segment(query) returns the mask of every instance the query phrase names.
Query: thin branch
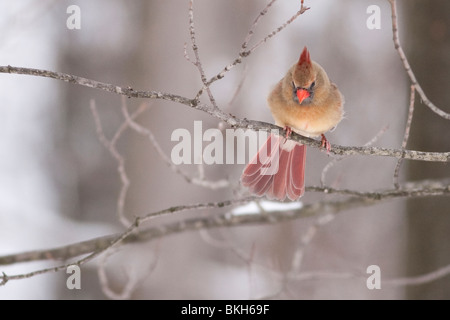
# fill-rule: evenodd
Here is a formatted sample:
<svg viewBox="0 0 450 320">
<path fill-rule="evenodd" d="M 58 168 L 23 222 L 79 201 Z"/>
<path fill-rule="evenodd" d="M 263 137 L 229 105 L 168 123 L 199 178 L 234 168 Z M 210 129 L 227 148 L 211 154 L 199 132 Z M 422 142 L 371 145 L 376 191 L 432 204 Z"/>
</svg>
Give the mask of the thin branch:
<svg viewBox="0 0 450 320">
<path fill-rule="evenodd" d="M 201 80 L 203 84 L 203 88 L 199 92 L 196 97 L 197 100 L 205 89 L 214 109 L 219 109 L 214 97 L 209 86 L 210 86 L 207 80 L 202 63 L 201 62 L 199 53 L 199 49 L 196 43 L 196 36 L 194 22 L 194 13 L 193 6 L 194 0 L 190 0 L 189 5 L 189 29 L 192 47 L 195 57 L 195 61 L 191 61 L 188 57 L 188 60 L 192 62 L 197 68 L 200 74 Z M 185 56 L 187 56 L 186 49 L 185 51 Z"/>
<path fill-rule="evenodd" d="M 130 267 L 124 270 L 127 280 L 125 286 L 118 292 L 114 290 L 110 287 L 108 278 L 106 270 L 106 263 L 108 258 L 113 254 L 115 250 L 110 250 L 106 252 L 100 260 L 98 265 L 97 272 L 102 290 L 105 295 L 109 298 L 114 299 L 129 299 L 137 288 L 143 284 L 143 280 L 149 276 L 155 269 L 157 265 L 158 259 L 158 247 L 156 251 L 155 257 L 151 258 L 151 262 L 146 270 L 143 275 L 138 276 L 138 272 L 135 270 L 130 270 Z"/>
<path fill-rule="evenodd" d="M 418 82 L 413 72 L 404 52 L 399 40 L 398 29 L 398 25 L 396 4 L 396 0 L 388 0 L 390 4 L 391 8 L 392 26 L 393 38 L 394 46 L 398 53 L 403 64 L 404 68 L 408 75 L 412 84 L 415 88 L 420 96 L 423 103 L 434 112 L 440 116 L 445 119 L 450 120 L 450 113 L 447 113 L 440 109 L 431 102 L 425 94 L 422 88 Z"/>
<path fill-rule="evenodd" d="M 314 223 L 308 228 L 301 238 L 301 242 L 294 255 L 292 263 L 290 273 L 298 273 L 300 270 L 302 264 L 304 252 L 306 248 L 311 242 L 318 231 L 320 227 L 334 220 L 335 216 L 334 214 L 324 214 L 326 215 L 321 215 L 315 219 Z"/>
<path fill-rule="evenodd" d="M 137 277 L 130 273 L 126 272 L 125 276 L 127 277 L 127 281 L 125 285 L 120 292 L 114 291 L 110 286 L 106 270 L 106 265 L 108 258 L 112 255 L 116 253 L 115 250 L 107 250 L 101 258 L 100 258 L 98 267 L 97 269 L 97 273 L 102 291 L 108 298 L 113 299 L 129 299 L 131 295 L 138 283 L 137 281 Z"/>
<path fill-rule="evenodd" d="M 248 255 L 242 248 L 232 244 L 229 239 L 224 239 L 220 240 L 213 237 L 209 229 L 199 229 L 199 233 L 203 241 L 204 241 L 208 244 L 217 248 L 230 250 L 232 252 L 248 266 L 252 264 L 253 260 L 254 248 L 253 244 L 252 249 Z"/>
<path fill-rule="evenodd" d="M 238 57 L 234 61 L 228 65 L 217 74 L 210 79 L 207 84 L 210 85 L 214 82 L 221 79 L 233 68 L 241 63 L 243 59 L 251 55 L 257 48 L 284 29 L 296 19 L 301 15 L 306 12 L 309 8 L 303 6 L 303 1 L 302 1 L 300 10 L 284 23 L 273 31 L 271 33 L 261 40 L 249 50 L 245 50 L 252 35 L 254 31 L 251 30 L 241 46 L 241 50 Z M 260 18 L 266 14 L 273 1 L 258 15 L 258 16 L 255 20 L 256 24 Z M 256 25 L 253 25 L 252 28 L 256 28 Z"/>
<path fill-rule="evenodd" d="M 284 29 L 296 19 L 305 12 L 311 8 L 307 7 L 304 7 L 302 3 L 299 11 L 284 23 L 273 31 L 268 35 L 253 46 L 250 50 L 246 52 L 241 52 L 244 56 L 252 52 L 261 45 L 280 32 Z"/>
<path fill-rule="evenodd" d="M 449 275 L 450 273 L 450 264 L 434 271 L 421 275 L 417 276 L 400 278 L 385 280 L 381 281 L 382 286 L 400 286 L 415 285 L 419 285 L 428 283 L 432 282 Z"/>
<path fill-rule="evenodd" d="M 325 186 L 325 178 L 328 171 L 338 162 L 346 158 L 344 157 L 335 157 L 323 168 L 320 181 L 321 186 Z M 369 141 L 362 146 L 367 147 L 372 145 L 387 131 L 388 127 L 389 126 L 385 126 Z"/>
<path fill-rule="evenodd" d="M 241 47 L 243 51 L 245 51 L 255 31 L 257 25 L 260 19 L 264 16 L 265 16 L 270 7 L 277 1 L 275 0 L 271 0 L 260 13 L 256 18 L 253 23 L 249 30 L 247 35 Z"/>
<path fill-rule="evenodd" d="M 406 149 L 407 144 L 409 137 L 410 129 L 411 127 L 414 110 L 415 98 L 415 87 L 411 84 L 410 101 L 407 119 L 404 135 L 401 147 L 402 150 Z M 398 159 L 395 170 L 394 171 L 394 176 L 393 181 L 396 188 L 400 188 L 399 184 L 398 179 L 401 166 L 403 159 Z"/>
<path fill-rule="evenodd" d="M 95 101 L 91 99 L 90 104 L 91 112 L 92 112 L 95 123 L 97 134 L 99 140 L 105 147 L 115 159 L 118 164 L 117 170 L 118 170 L 122 185 L 117 202 L 117 214 L 120 222 L 125 226 L 129 225 L 130 223 L 124 212 L 125 199 L 130 183 L 130 181 L 126 173 L 125 168 L 125 161 L 124 157 L 120 154 L 116 148 L 116 142 L 127 127 L 126 123 L 119 127 L 111 141 L 109 141 L 104 134 L 99 115 L 96 106 Z M 135 117 L 144 110 L 138 110 L 133 116 Z"/>
<path fill-rule="evenodd" d="M 396 189 L 398 188 L 383 190 L 376 192 L 368 192 L 344 189 L 338 189 L 327 187 L 306 187 L 306 192 L 319 192 L 329 194 L 336 194 L 359 197 L 369 200 L 380 200 L 397 198 L 410 197 L 446 196 L 450 196 L 450 183 L 445 179 L 441 182 L 434 181 L 432 182 L 416 183 L 408 185 L 406 184 L 404 188 Z"/>
<path fill-rule="evenodd" d="M 229 107 L 233 105 L 236 99 L 240 93 L 241 91 L 247 75 L 247 71 L 248 71 L 247 65 L 244 66 L 243 74 L 236 88 L 232 97 L 227 104 Z"/>
<path fill-rule="evenodd" d="M 207 180 L 201 175 L 198 177 L 192 177 L 188 174 L 183 171 L 180 166 L 174 165 L 170 158 L 166 154 L 162 149 L 156 139 L 151 130 L 138 124 L 138 123 L 134 121 L 132 116 L 129 115 L 125 99 L 122 99 L 122 112 L 126 120 L 127 125 L 131 127 L 134 131 L 148 138 L 154 148 L 160 157 L 169 168 L 175 173 L 180 175 L 189 183 L 214 190 L 223 188 L 227 187 L 231 184 L 228 180 L 222 179 L 215 181 L 211 181 Z"/>
<path fill-rule="evenodd" d="M 381 280 L 381 288 L 392 287 L 400 287 L 426 284 L 432 282 L 450 275 L 450 264 L 430 272 L 416 276 Z M 341 273 L 322 271 L 316 271 L 314 272 L 304 272 L 296 274 L 292 273 L 287 276 L 289 280 L 301 281 L 310 280 L 327 280 L 334 279 L 332 280 L 345 279 L 358 279 L 365 282 L 367 279 L 368 275 L 364 273 Z"/>
<path fill-rule="evenodd" d="M 296 274 L 290 274 L 287 276 L 289 280 L 301 281 L 316 280 L 321 280 L 330 281 L 328 280 L 356 279 L 361 280 L 365 282 L 367 279 L 367 274 L 362 274 L 364 273 L 359 274 L 347 272 L 341 272 L 343 273 L 328 271 L 315 271 L 313 272 L 304 272 Z"/>
</svg>

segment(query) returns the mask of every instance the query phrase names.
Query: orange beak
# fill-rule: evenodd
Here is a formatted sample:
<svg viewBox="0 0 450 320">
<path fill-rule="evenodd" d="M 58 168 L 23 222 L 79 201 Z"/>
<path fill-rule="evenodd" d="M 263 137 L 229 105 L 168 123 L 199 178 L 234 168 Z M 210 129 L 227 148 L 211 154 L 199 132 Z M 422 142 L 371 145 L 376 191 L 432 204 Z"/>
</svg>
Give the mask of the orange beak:
<svg viewBox="0 0 450 320">
<path fill-rule="evenodd" d="M 304 89 L 298 89 L 297 92 L 297 96 L 300 104 L 302 103 L 304 99 L 308 98 L 310 95 L 308 91 Z"/>
</svg>

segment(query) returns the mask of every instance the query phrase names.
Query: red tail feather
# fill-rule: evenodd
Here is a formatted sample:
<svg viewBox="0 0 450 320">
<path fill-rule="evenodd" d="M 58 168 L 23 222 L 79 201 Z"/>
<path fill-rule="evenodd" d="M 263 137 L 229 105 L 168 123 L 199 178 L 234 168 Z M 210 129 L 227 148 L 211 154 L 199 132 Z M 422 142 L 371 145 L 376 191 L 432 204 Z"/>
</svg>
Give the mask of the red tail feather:
<svg viewBox="0 0 450 320">
<path fill-rule="evenodd" d="M 244 186 L 249 188 L 251 192 L 259 196 L 265 195 L 270 199 L 284 200 L 286 196 L 291 200 L 296 200 L 302 196 L 304 192 L 304 178 L 306 154 L 306 146 L 297 143 L 293 141 L 288 141 L 283 137 L 272 134 L 254 158 L 245 168 L 241 177 L 241 181 Z"/>
</svg>

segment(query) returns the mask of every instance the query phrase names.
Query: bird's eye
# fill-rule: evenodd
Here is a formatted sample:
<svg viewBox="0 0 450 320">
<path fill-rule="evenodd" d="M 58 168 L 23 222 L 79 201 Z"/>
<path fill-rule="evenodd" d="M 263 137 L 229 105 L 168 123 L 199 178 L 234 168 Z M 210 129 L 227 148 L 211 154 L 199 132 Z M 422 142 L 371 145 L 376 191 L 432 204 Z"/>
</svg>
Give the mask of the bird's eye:
<svg viewBox="0 0 450 320">
<path fill-rule="evenodd" d="M 316 81 L 313 81 L 310 86 L 310 90 L 314 88 L 316 83 L 314 82 Z"/>
</svg>

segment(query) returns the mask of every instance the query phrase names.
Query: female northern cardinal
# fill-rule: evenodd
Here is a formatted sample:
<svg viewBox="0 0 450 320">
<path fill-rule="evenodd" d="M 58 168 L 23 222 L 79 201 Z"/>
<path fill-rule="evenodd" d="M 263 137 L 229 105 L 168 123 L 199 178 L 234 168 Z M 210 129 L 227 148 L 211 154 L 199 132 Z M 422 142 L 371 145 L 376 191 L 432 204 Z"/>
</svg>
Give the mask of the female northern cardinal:
<svg viewBox="0 0 450 320">
<path fill-rule="evenodd" d="M 331 83 L 326 73 L 320 65 L 310 59 L 310 54 L 305 46 L 298 61 L 289 70 L 283 79 L 281 79 L 269 95 L 268 100 L 269 107 L 277 125 L 285 128 L 287 133 L 286 138 L 271 134 L 265 144 L 259 151 L 253 160 L 246 166 L 241 177 L 242 184 L 247 187 L 253 193 L 259 196 L 265 195 L 270 199 L 284 200 L 286 196 L 291 200 L 295 200 L 302 196 L 305 188 L 304 183 L 306 152 L 306 146 L 291 140 L 287 140 L 292 130 L 301 135 L 309 137 L 322 136 L 322 146 L 330 151 L 330 145 L 323 134 L 335 127 L 343 117 L 343 97 L 335 85 Z"/>
</svg>

